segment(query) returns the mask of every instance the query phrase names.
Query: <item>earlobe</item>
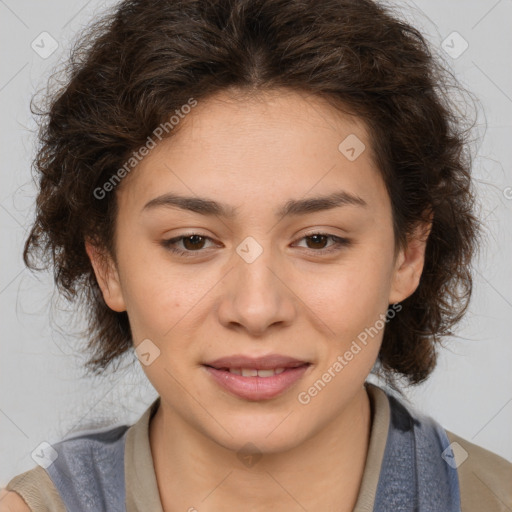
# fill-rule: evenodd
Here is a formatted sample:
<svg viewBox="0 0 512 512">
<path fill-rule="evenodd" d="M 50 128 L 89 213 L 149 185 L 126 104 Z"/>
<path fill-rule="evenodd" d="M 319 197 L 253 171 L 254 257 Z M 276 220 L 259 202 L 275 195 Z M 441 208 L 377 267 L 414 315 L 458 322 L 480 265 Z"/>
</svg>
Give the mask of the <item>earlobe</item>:
<svg viewBox="0 0 512 512">
<path fill-rule="evenodd" d="M 400 302 L 404 300 L 415 292 L 419 284 L 424 265 L 426 248 L 428 237 L 431 230 L 432 224 L 430 221 L 427 225 L 423 223 L 417 227 L 413 235 L 408 242 L 407 247 L 401 249 L 397 257 L 392 282 L 389 298 L 389 304 Z"/>
<path fill-rule="evenodd" d="M 107 255 L 91 242 L 86 240 L 85 245 L 86 251 L 92 266 L 99 286 L 106 304 L 113 310 L 117 312 L 121 312 L 126 311 L 126 309 L 119 278 L 119 274 L 111 257 Z"/>
</svg>

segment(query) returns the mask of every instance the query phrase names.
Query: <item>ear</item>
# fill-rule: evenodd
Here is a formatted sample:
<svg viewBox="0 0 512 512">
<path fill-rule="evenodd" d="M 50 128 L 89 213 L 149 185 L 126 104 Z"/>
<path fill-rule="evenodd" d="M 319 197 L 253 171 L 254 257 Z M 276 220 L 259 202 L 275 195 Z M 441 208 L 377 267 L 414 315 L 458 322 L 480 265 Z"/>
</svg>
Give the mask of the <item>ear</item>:
<svg viewBox="0 0 512 512">
<path fill-rule="evenodd" d="M 389 298 L 389 304 L 397 303 L 412 295 L 417 288 L 419 284 L 424 265 L 426 245 L 432 226 L 432 214 L 429 221 L 418 224 L 412 236 L 410 236 L 407 242 L 407 246 L 399 251 L 396 261 Z"/>
<path fill-rule="evenodd" d="M 121 312 L 126 311 L 126 308 L 119 279 L 119 275 L 115 264 L 110 255 L 107 255 L 104 250 L 101 250 L 90 241 L 86 241 L 85 244 L 86 251 L 93 267 L 96 278 L 106 304 L 113 310 L 117 312 Z"/>
</svg>

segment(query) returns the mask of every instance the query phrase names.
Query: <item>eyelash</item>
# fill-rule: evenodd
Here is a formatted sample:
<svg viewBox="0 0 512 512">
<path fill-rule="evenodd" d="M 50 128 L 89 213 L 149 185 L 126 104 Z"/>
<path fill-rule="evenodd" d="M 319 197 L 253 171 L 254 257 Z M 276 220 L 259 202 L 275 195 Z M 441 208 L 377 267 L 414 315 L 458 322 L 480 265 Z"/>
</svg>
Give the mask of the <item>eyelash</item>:
<svg viewBox="0 0 512 512">
<path fill-rule="evenodd" d="M 336 236 L 328 233 L 320 232 L 315 232 L 306 235 L 299 239 L 300 240 L 317 236 L 325 236 L 334 241 L 333 245 L 326 249 L 305 249 L 313 254 L 329 254 L 340 250 L 345 247 L 348 247 L 351 243 L 349 239 Z M 201 249 L 194 251 L 178 249 L 172 245 L 184 239 L 194 236 L 198 236 L 206 240 L 212 240 L 210 237 L 204 236 L 198 233 L 188 233 L 171 239 L 164 240 L 160 243 L 165 249 L 180 256 L 189 257 L 194 257 L 194 253 L 200 253 L 204 251 Z"/>
</svg>

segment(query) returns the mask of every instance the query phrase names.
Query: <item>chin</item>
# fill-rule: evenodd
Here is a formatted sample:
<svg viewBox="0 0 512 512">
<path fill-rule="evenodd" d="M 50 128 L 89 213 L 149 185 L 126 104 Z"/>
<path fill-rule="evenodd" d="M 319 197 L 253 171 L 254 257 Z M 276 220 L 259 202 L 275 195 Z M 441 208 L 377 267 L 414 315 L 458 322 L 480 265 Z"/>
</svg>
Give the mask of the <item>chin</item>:
<svg viewBox="0 0 512 512">
<path fill-rule="evenodd" d="M 241 418 L 237 421 L 231 422 L 224 425 L 227 431 L 232 434 L 232 437 L 223 430 L 220 436 L 211 437 L 215 442 L 223 447 L 240 455 L 241 453 L 250 452 L 257 454 L 271 454 L 282 453 L 297 447 L 308 438 L 307 431 L 303 425 L 298 425 L 290 423 L 285 425 L 287 420 L 283 421 L 286 415 L 279 415 L 279 418 L 272 418 L 272 421 L 247 417 Z"/>
</svg>

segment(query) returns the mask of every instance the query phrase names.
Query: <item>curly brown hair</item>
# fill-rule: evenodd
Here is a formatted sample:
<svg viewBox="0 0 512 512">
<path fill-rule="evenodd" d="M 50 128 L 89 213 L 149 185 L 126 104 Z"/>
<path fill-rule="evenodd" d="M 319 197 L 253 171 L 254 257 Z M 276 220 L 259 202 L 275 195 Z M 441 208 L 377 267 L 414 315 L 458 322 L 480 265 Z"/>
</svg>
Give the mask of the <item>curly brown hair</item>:
<svg viewBox="0 0 512 512">
<path fill-rule="evenodd" d="M 104 301 L 83 243 L 88 238 L 113 256 L 116 210 L 116 192 L 97 198 L 96 187 L 109 181 L 154 130 L 191 97 L 200 101 L 219 91 L 233 88 L 251 94 L 281 88 L 313 93 L 329 101 L 333 107 L 361 118 L 369 129 L 371 149 L 391 199 L 396 247 L 403 247 L 415 227 L 433 213 L 433 222 L 426 248 L 424 270 L 417 290 L 401 303 L 402 309 L 386 326 L 377 365 L 391 383 L 404 376 L 411 385 L 423 381 L 435 367 L 437 346 L 467 310 L 472 290 L 471 264 L 482 228 L 475 214 L 475 194 L 470 174 L 473 156 L 467 151 L 471 126 L 464 126 L 465 117 L 456 111 L 449 89 L 466 92 L 417 29 L 400 19 L 399 12 L 370 0 L 127 0 L 89 27 L 75 45 L 65 66 L 66 78 L 54 92 L 46 92 L 46 106 L 31 108 L 40 117 L 39 146 L 34 165 L 39 182 L 35 221 L 24 246 L 24 260 L 28 267 L 53 268 L 56 284 L 66 299 L 85 305 L 88 317 L 87 369 L 98 375 L 133 347 L 127 314 L 111 311 Z"/>
</svg>

